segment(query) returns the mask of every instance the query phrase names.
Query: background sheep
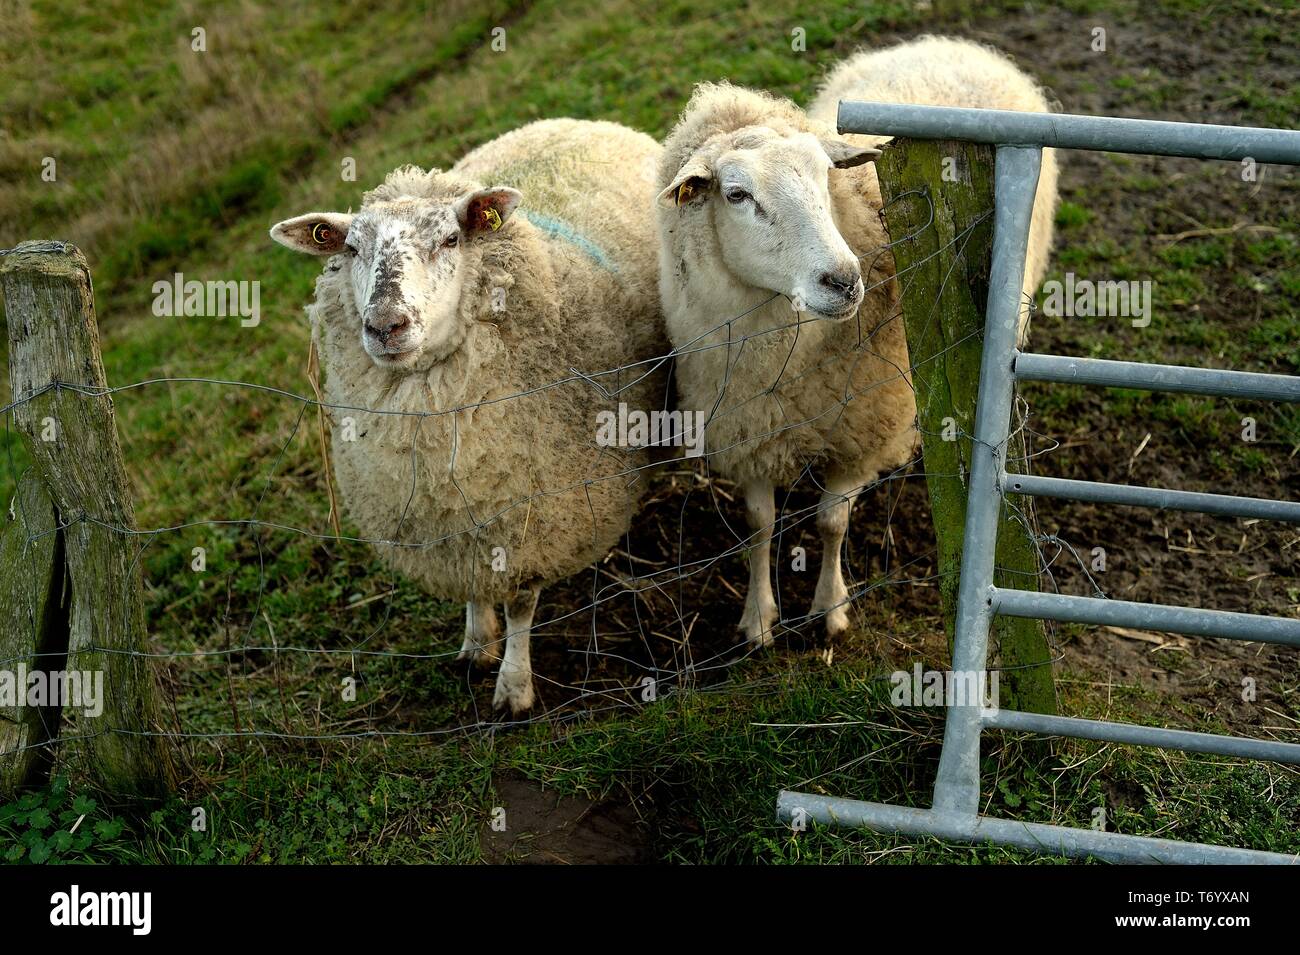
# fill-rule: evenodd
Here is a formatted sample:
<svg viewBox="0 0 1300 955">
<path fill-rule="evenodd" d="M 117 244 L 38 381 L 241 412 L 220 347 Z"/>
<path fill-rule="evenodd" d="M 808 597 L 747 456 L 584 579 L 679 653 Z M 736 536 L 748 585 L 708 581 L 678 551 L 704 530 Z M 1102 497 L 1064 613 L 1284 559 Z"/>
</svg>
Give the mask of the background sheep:
<svg viewBox="0 0 1300 955">
<path fill-rule="evenodd" d="M 915 411 L 904 331 L 899 316 L 893 261 L 879 213 L 882 204 L 872 160 L 878 153 L 870 138 L 838 139 L 831 127 L 785 100 L 725 84 L 699 86 L 666 144 L 660 171 L 660 282 L 669 337 L 679 351 L 677 376 L 683 406 L 710 410 L 705 439 L 713 468 L 743 485 L 751 536 L 749 588 L 740 627 L 750 642 L 768 644 L 778 610 L 771 586 L 770 543 L 775 517 L 774 484 L 792 484 L 811 469 L 825 478 L 816 520 L 825 550 L 811 612 L 823 615 L 830 635 L 848 628 L 847 595 L 840 554 L 854 498 L 878 475 L 905 462 L 913 452 Z M 884 62 L 892 71 L 888 87 L 859 87 L 858 77 L 884 68 L 873 53 L 852 58 L 833 73 L 817 109 L 832 116 L 837 98 L 913 100 L 918 102 L 1011 109 L 1046 109 L 1034 83 L 998 55 L 964 42 L 930 39 L 896 48 Z M 1045 266 L 1055 195 L 1055 166 L 1048 164 L 1035 213 L 1033 271 L 1026 288 L 1036 287 Z"/>
<path fill-rule="evenodd" d="M 839 102 L 849 100 L 944 106 L 963 106 L 1047 113 L 1051 109 L 1043 91 L 1002 52 L 968 40 L 946 37 L 926 36 L 879 51 L 863 51 L 841 62 L 831 71 L 808 109 L 808 115 L 835 128 Z M 1032 299 L 1044 279 L 1051 249 L 1058 192 L 1058 167 L 1055 150 L 1044 148 L 1031 225 L 1023 289 L 1022 335 L 1026 332 Z M 877 147 L 890 140 L 887 136 L 845 135 L 848 140 L 859 145 Z"/>
<path fill-rule="evenodd" d="M 624 532 L 648 479 L 635 469 L 646 466 L 646 451 L 596 445 L 597 415 L 622 403 L 648 410 L 663 405 L 664 377 L 640 362 L 665 353 L 657 312 L 652 227 L 645 212 L 653 198 L 651 175 L 660 148 L 651 138 L 612 123 L 553 120 L 533 123 L 478 148 L 446 173 L 402 167 L 368 193 L 358 214 L 312 213 L 278 223 L 270 234 L 289 248 L 330 257 L 308 310 L 327 372 L 326 395 L 334 416 L 333 466 L 350 516 L 390 563 L 440 596 L 468 602 L 462 657 L 479 662 L 495 658 L 500 631 L 493 604 L 505 602 L 507 637 L 493 704 L 520 713 L 534 704 L 529 648 L 530 629 L 541 586 L 592 565 Z M 595 383 L 573 372 L 595 373 Z"/>
</svg>

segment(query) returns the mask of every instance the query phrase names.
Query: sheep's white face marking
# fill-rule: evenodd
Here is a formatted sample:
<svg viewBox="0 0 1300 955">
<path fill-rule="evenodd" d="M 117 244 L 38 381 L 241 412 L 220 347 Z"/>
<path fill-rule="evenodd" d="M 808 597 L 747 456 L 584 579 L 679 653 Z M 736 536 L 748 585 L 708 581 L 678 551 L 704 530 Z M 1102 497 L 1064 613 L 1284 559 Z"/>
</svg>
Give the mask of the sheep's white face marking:
<svg viewBox="0 0 1300 955">
<path fill-rule="evenodd" d="M 438 361 L 454 349 L 463 333 L 459 323 L 460 301 L 464 280 L 460 247 L 461 229 L 453 206 L 412 199 L 369 206 L 352 219 L 344 247 L 350 251 L 349 267 L 360 323 L 358 330 L 365 350 L 379 366 L 397 368 L 419 364 L 423 355 Z"/>
<path fill-rule="evenodd" d="M 424 369 L 450 355 L 464 339 L 461 302 L 470 266 L 464 243 L 483 239 L 500 230 L 522 197 L 518 190 L 492 186 L 454 200 L 408 198 L 370 204 L 357 214 L 311 213 L 280 222 L 271 231 L 272 239 L 290 248 L 313 255 L 345 254 L 357 313 L 357 330 L 364 350 L 378 366 L 401 371 Z"/>
<path fill-rule="evenodd" d="M 839 232 L 832 217 L 828 175 L 832 165 L 851 166 L 875 157 L 875 150 L 860 150 L 838 141 L 825 142 L 808 133 L 783 135 L 765 127 L 748 127 L 711 144 L 692 157 L 660 197 L 665 204 L 711 203 L 711 219 L 724 263 L 730 272 L 744 284 L 784 294 L 801 310 L 806 309 L 830 319 L 843 320 L 855 314 L 865 295 L 858 260 Z"/>
</svg>

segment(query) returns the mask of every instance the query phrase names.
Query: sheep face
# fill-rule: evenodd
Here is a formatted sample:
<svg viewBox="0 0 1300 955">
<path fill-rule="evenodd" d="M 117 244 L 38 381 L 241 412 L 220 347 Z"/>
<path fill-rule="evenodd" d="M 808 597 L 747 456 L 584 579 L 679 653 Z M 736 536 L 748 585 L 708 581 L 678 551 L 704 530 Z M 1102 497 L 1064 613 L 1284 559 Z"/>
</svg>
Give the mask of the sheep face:
<svg viewBox="0 0 1300 955">
<path fill-rule="evenodd" d="M 357 311 L 357 329 L 363 348 L 377 366 L 396 371 L 424 370 L 453 353 L 464 338 L 461 302 L 467 276 L 477 259 L 474 243 L 500 229 L 522 197 L 516 190 L 498 187 L 447 200 L 409 197 L 367 205 L 357 214 L 313 213 L 283 221 L 270 230 L 273 239 L 295 250 L 318 255 L 341 255 L 348 270 Z"/>
<path fill-rule="evenodd" d="M 709 215 L 723 262 L 736 279 L 751 286 L 787 295 L 798 310 L 809 310 L 824 318 L 841 321 L 856 313 L 865 292 L 858 260 L 834 224 L 829 186 L 829 168 L 857 165 L 875 158 L 878 150 L 858 148 L 840 140 L 822 139 L 805 132 L 782 134 L 767 127 L 751 126 L 710 140 L 689 159 L 658 199 L 663 204 Z"/>
</svg>

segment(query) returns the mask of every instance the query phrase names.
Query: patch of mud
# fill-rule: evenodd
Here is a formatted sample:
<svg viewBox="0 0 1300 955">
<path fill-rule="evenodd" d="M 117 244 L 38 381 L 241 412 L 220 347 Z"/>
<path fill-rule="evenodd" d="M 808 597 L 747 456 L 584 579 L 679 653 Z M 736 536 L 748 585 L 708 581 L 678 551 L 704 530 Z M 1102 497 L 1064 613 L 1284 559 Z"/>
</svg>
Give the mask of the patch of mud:
<svg viewBox="0 0 1300 955">
<path fill-rule="evenodd" d="M 597 804 L 580 797 L 562 796 L 544 790 L 536 782 L 513 776 L 501 776 L 494 781 L 498 825 L 485 823 L 479 836 L 485 862 L 494 864 L 513 863 L 549 865 L 618 864 L 637 864 L 651 861 L 646 832 L 634 806 L 609 802 Z"/>
</svg>

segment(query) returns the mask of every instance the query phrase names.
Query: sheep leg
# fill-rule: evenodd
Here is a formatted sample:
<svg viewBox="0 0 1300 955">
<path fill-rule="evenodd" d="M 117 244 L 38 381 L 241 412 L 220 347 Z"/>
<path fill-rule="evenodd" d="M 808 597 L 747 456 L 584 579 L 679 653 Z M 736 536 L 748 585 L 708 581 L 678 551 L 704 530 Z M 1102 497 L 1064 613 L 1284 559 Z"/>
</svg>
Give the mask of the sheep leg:
<svg viewBox="0 0 1300 955">
<path fill-rule="evenodd" d="M 849 625 L 849 594 L 843 578 L 841 550 L 850 522 L 851 511 L 855 498 L 862 492 L 864 481 L 839 475 L 830 475 L 820 501 L 816 517 L 816 524 L 823 543 L 823 553 L 819 578 L 811 610 L 813 616 L 824 613 L 826 631 L 829 636 L 835 636 L 847 630 Z"/>
<path fill-rule="evenodd" d="M 747 483 L 744 488 L 747 521 L 751 534 L 749 542 L 749 584 L 740 628 L 749 642 L 760 647 L 773 643 L 772 627 L 779 615 L 771 584 L 771 540 L 775 518 L 774 488 L 771 482 L 760 482 Z"/>
<path fill-rule="evenodd" d="M 530 633 L 539 595 L 539 587 L 520 589 L 506 605 L 506 643 L 494 693 L 493 706 L 498 710 L 509 707 L 512 715 L 519 716 L 534 705 L 534 693 L 530 655 Z"/>
<path fill-rule="evenodd" d="M 491 604 L 470 601 L 466 606 L 465 637 L 457 659 L 468 662 L 473 665 L 485 666 L 499 659 L 500 624 L 496 612 Z"/>
</svg>

